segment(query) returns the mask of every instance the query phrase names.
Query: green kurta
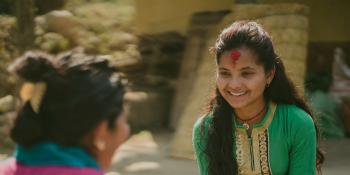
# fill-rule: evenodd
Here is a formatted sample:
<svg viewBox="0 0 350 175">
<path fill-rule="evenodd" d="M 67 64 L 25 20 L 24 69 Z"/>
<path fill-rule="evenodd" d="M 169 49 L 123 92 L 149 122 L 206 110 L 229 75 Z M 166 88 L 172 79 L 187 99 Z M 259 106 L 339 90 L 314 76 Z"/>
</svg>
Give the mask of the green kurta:
<svg viewBox="0 0 350 175">
<path fill-rule="evenodd" d="M 234 156 L 237 161 L 239 174 L 246 174 L 253 175 L 257 174 L 292 175 L 311 175 L 316 174 L 316 133 L 314 124 L 312 118 L 304 111 L 294 105 L 287 105 L 281 104 L 277 105 L 270 103 L 266 114 L 261 122 L 253 126 L 251 136 L 249 137 L 244 127 L 236 121 L 233 124 L 236 132 L 235 133 Z M 197 121 L 194 126 L 193 135 L 193 141 L 195 152 L 201 175 L 208 175 L 208 159 L 204 151 L 206 145 L 208 134 L 208 128 L 212 120 L 212 114 L 208 114 Z M 203 126 L 200 125 L 204 122 Z"/>
</svg>

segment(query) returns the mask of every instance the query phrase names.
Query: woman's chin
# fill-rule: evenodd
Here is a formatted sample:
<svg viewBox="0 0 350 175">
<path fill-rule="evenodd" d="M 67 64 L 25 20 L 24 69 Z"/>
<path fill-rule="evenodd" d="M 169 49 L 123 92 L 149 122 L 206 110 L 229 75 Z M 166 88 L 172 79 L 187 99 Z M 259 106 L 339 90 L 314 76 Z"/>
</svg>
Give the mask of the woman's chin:
<svg viewBox="0 0 350 175">
<path fill-rule="evenodd" d="M 246 95 L 237 97 L 231 96 L 226 99 L 226 100 L 230 105 L 231 107 L 236 109 L 245 107 L 248 103 L 247 102 Z"/>
<path fill-rule="evenodd" d="M 246 104 L 245 102 L 234 102 L 236 103 L 230 102 L 232 103 L 229 103 L 232 108 L 237 109 L 243 108 L 247 105 Z"/>
</svg>

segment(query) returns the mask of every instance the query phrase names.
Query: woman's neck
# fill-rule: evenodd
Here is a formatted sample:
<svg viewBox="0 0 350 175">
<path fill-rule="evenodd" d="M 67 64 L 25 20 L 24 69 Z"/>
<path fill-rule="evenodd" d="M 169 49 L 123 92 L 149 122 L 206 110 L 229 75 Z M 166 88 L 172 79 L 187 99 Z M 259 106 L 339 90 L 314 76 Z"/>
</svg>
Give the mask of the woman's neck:
<svg viewBox="0 0 350 175">
<path fill-rule="evenodd" d="M 252 119 L 252 120 L 256 118 L 260 118 L 261 119 L 262 114 L 266 114 L 263 112 L 266 107 L 266 103 L 264 99 L 260 99 L 262 100 L 258 100 L 252 103 L 247 105 L 247 106 L 240 108 L 238 108 L 234 109 L 236 116 L 241 120 L 248 120 Z"/>
</svg>

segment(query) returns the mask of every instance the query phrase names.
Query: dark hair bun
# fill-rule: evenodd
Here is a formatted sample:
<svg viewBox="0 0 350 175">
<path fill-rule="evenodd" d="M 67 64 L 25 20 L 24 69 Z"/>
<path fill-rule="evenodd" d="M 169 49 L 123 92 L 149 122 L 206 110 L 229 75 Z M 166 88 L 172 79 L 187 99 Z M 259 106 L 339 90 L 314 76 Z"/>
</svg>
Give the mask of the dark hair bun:
<svg viewBox="0 0 350 175">
<path fill-rule="evenodd" d="M 45 81 L 45 80 L 51 73 L 55 72 L 55 69 L 52 62 L 52 58 L 48 55 L 40 52 L 26 52 L 25 54 L 12 64 L 9 67 L 9 71 L 14 73 L 18 75 L 20 77 L 28 81 L 35 82 Z"/>
</svg>

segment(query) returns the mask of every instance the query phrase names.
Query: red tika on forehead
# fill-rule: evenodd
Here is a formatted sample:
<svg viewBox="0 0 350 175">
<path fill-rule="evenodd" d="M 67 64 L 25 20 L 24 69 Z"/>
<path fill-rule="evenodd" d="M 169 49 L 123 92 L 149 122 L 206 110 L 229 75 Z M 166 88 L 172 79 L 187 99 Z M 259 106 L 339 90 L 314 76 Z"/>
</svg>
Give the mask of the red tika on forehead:
<svg viewBox="0 0 350 175">
<path fill-rule="evenodd" d="M 235 66 L 236 62 L 239 58 L 241 55 L 241 53 L 239 51 L 235 50 L 233 50 L 230 55 L 231 55 L 232 63 L 233 61 L 233 66 Z"/>
</svg>

